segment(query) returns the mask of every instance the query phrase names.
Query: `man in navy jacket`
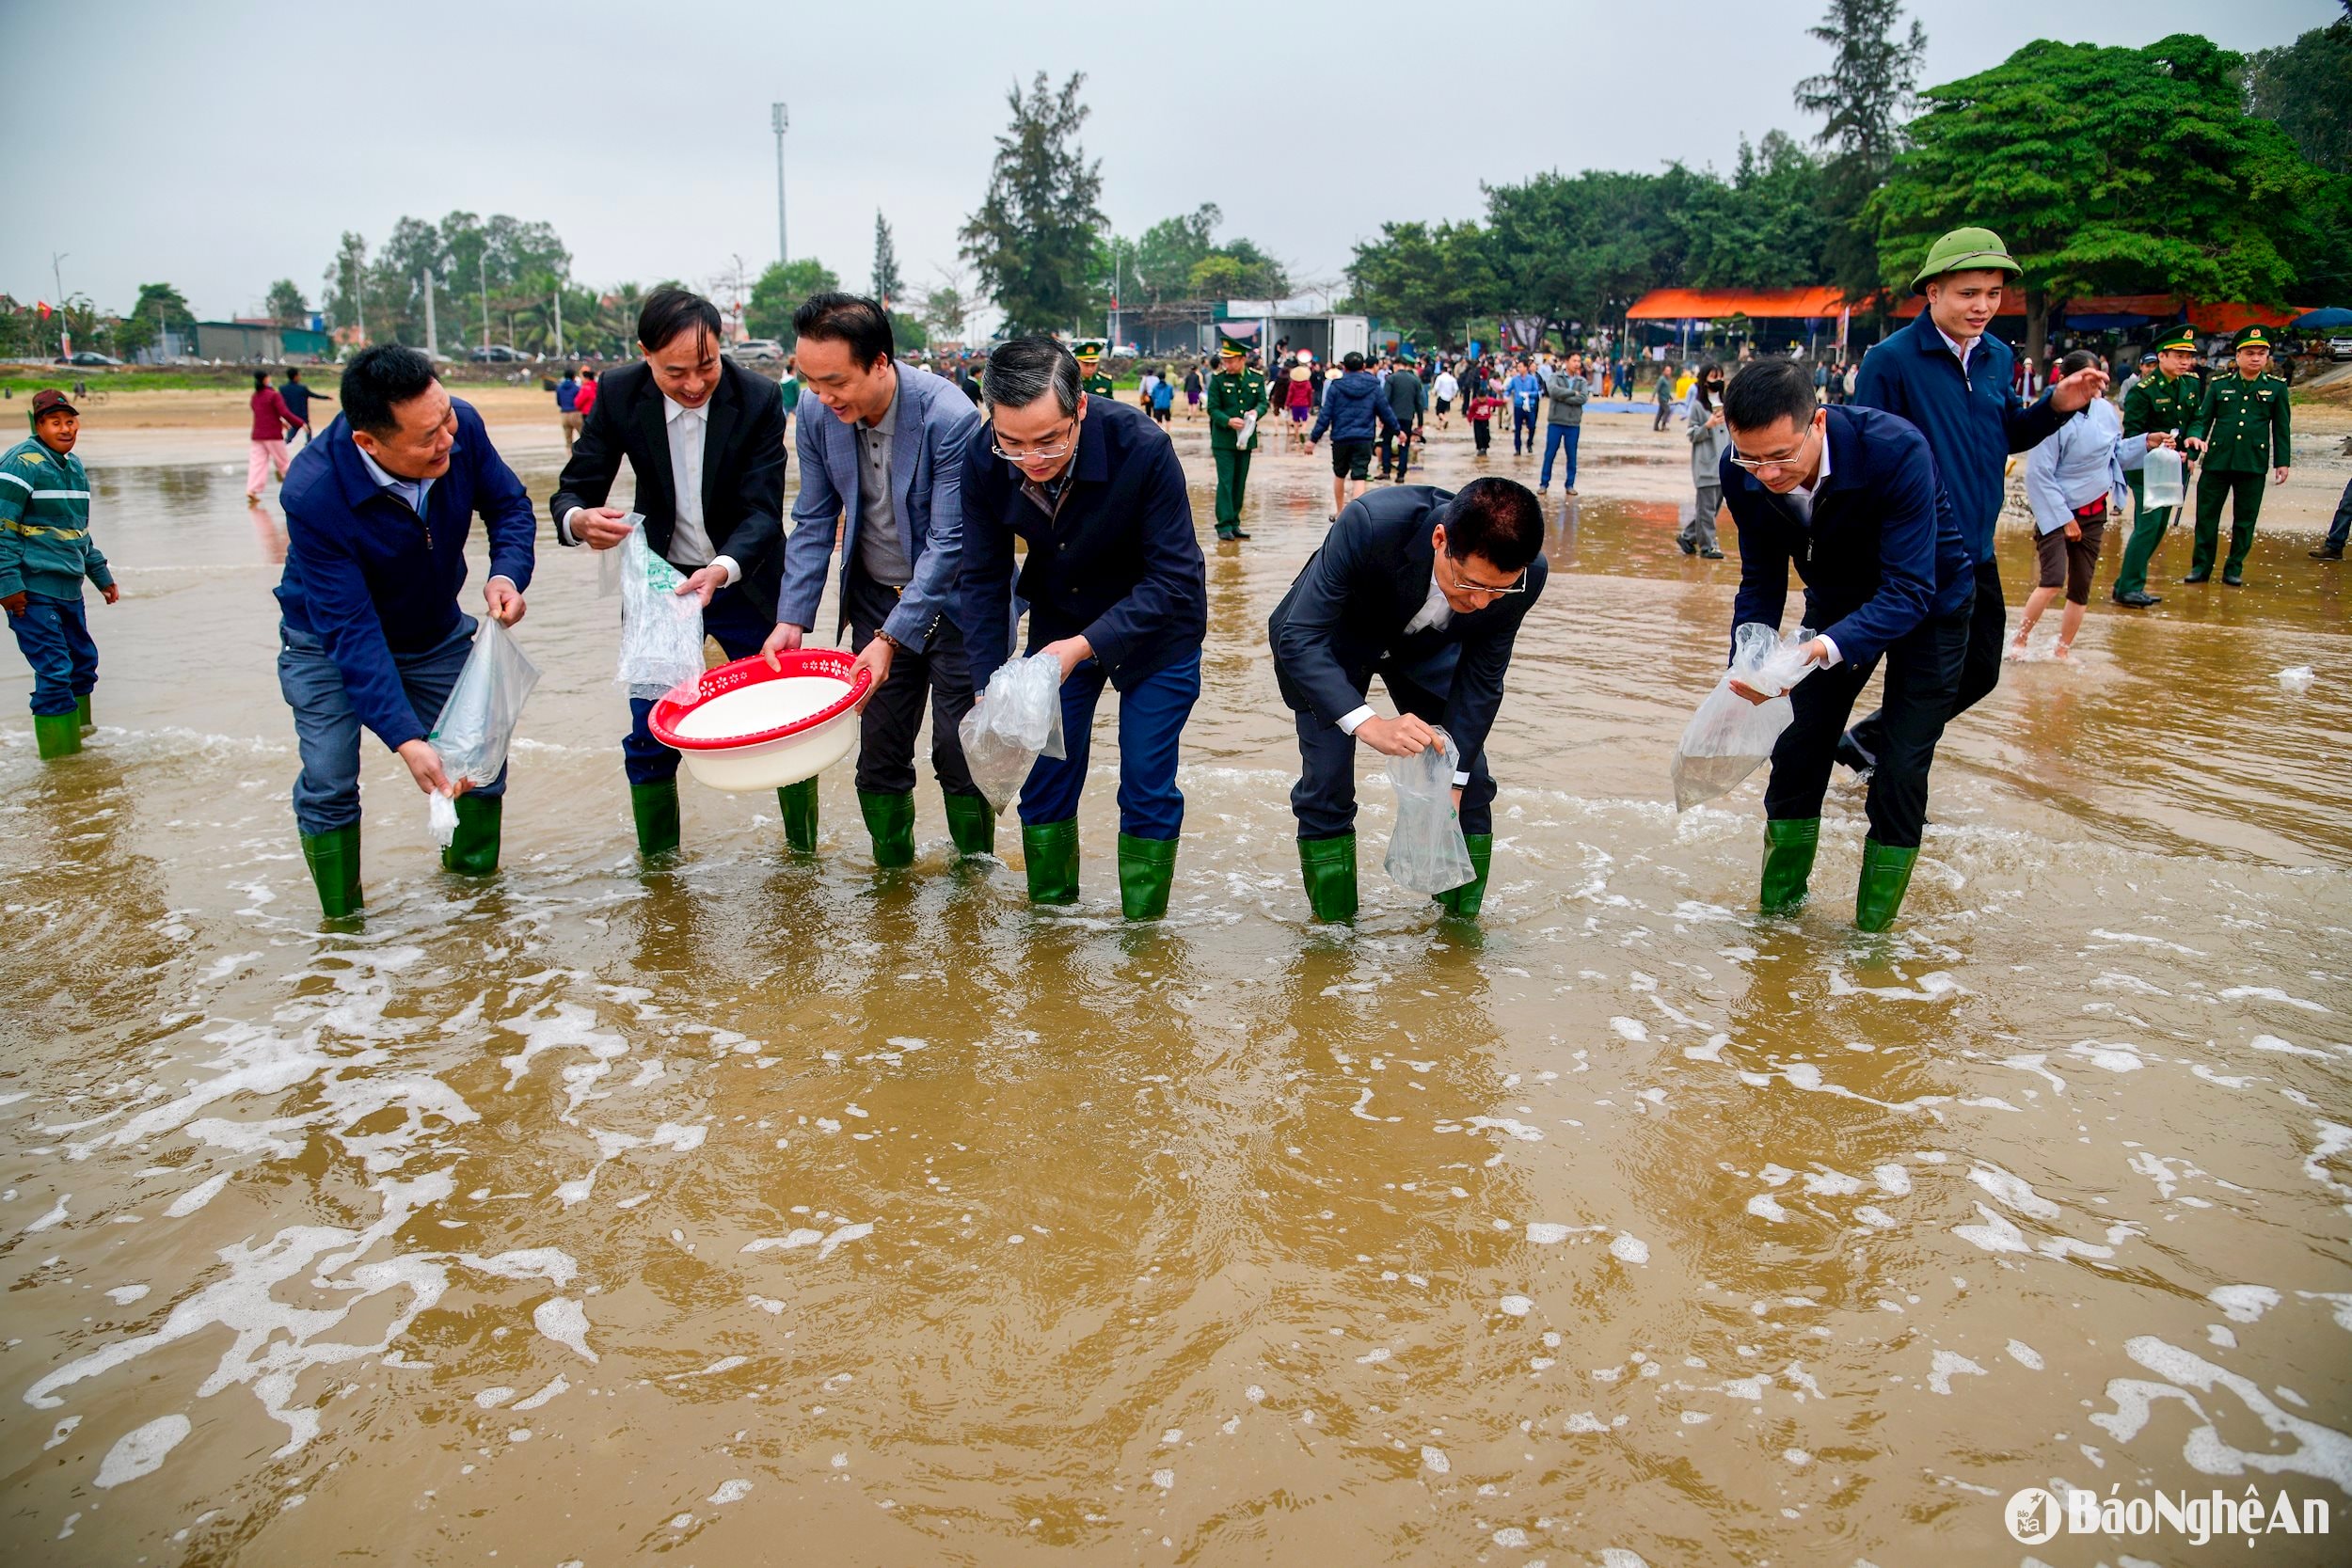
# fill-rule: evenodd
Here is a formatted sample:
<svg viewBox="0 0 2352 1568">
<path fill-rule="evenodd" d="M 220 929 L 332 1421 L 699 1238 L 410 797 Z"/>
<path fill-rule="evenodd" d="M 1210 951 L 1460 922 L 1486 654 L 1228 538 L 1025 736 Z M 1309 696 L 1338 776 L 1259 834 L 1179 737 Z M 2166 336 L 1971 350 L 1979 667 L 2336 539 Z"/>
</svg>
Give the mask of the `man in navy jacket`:
<svg viewBox="0 0 2352 1568">
<path fill-rule="evenodd" d="M 1485 477 L 1452 494 L 1425 485 L 1398 486 L 1358 499 L 1343 511 L 1270 618 L 1269 632 L 1279 689 L 1296 717 L 1303 772 L 1293 793 L 1303 879 L 1316 919 L 1343 922 L 1357 912 L 1355 752 L 1359 740 L 1381 755 L 1412 756 L 1435 743 L 1432 728 L 1442 728 L 1456 748 L 1455 804 L 1476 875 L 1472 882 L 1435 896 L 1452 914 L 1476 916 L 1490 866 L 1495 784 L 1484 755 L 1519 627 L 1545 584 L 1544 523 L 1536 498 L 1515 481 Z M 1400 710 L 1395 718 L 1380 718 L 1365 700 L 1376 672 Z"/>
<path fill-rule="evenodd" d="M 1722 484 L 1740 537 L 1741 576 L 1732 624 L 1782 625 L 1791 566 L 1806 587 L 1804 626 L 1819 631 L 1806 649 L 1814 669 L 1788 692 L 1795 717 L 1775 746 L 1765 798 L 1767 842 L 1761 901 L 1767 912 L 1788 909 L 1804 898 L 1818 843 L 1820 813 L 1839 736 L 1854 702 L 1883 656 L 1888 666 L 1877 756 L 1865 809 L 1869 823 L 1857 901 L 1857 926 L 1876 932 L 1891 924 L 1905 894 L 1924 830 L 1930 766 L 1959 685 L 1975 589 L 1971 560 L 1923 436 L 1901 419 L 1850 405 L 1820 408 L 1805 368 L 1791 360 L 1768 358 L 1742 367 L 1724 389 L 1724 412 L 1733 443 L 1721 463 Z M 1734 683 L 1734 690 L 1755 703 L 1770 697 Z"/>
<path fill-rule="evenodd" d="M 1060 663 L 1065 758 L 1040 758 L 1022 789 L 1020 807 L 1030 898 L 1037 903 L 1073 903 L 1078 886 L 1077 807 L 1087 770 L 1093 712 L 1106 679 L 1120 693 L 1119 864 L 1122 909 L 1129 919 L 1155 918 L 1166 911 L 1184 804 L 1175 778 L 1181 731 L 1200 692 L 1200 651 L 1206 629 L 1205 569 L 1180 464 L 1167 435 L 1137 409 L 1081 392 L 1076 359 L 1050 337 L 1017 338 L 992 354 L 984 387 L 993 422 L 975 432 L 964 451 L 962 571 L 958 601 L 976 693 L 1011 653 L 1013 540 L 1028 546 L 1017 590 L 1029 608 L 1028 651 L 1053 654 Z"/>
<path fill-rule="evenodd" d="M 457 832 L 442 861 L 453 871 L 484 876 L 497 869 L 504 778 L 470 787 L 449 781 L 428 734 L 467 660 L 477 624 L 459 608 L 471 519 L 482 515 L 489 537 L 490 575 L 483 591 L 485 612 L 508 626 L 521 620 L 534 562 L 532 510 L 520 482 L 496 452 L 474 408 L 447 395 L 423 354 L 389 345 L 364 351 L 344 372 L 341 393 L 344 413 L 295 457 L 282 489 L 289 546 L 277 596 L 281 606 L 280 687 L 294 719 L 302 768 L 292 793 L 306 858 L 327 917 L 359 912 L 359 729 L 363 725 L 401 757 L 422 792 L 456 795 Z"/>
<path fill-rule="evenodd" d="M 2022 272 L 1993 230 L 1971 228 L 1953 230 L 1935 242 L 1912 288 L 1926 303 L 1920 315 L 1868 351 L 1859 372 L 1854 402 L 1902 417 L 1924 435 L 1974 565 L 1976 604 L 1953 715 L 1970 708 L 1997 686 L 2006 637 L 2006 606 L 1994 554 L 1994 528 L 2004 499 L 2007 458 L 2038 445 L 2106 388 L 2106 370 L 2089 368 L 2056 383 L 2029 408 L 2012 388 L 2013 354 L 1990 329 L 2009 280 Z M 1880 714 L 1857 722 L 1839 746 L 1839 759 L 1859 769 L 1872 766 L 1883 744 Z"/>
<path fill-rule="evenodd" d="M 1330 435 L 1335 521 L 1349 500 L 1362 497 L 1367 489 L 1370 463 L 1375 440 L 1385 431 L 1392 436 L 1401 428 L 1377 378 L 1365 370 L 1362 354 L 1351 351 L 1342 360 L 1344 374 L 1326 384 L 1320 413 L 1308 437 L 1309 456 L 1327 430 Z"/>
</svg>

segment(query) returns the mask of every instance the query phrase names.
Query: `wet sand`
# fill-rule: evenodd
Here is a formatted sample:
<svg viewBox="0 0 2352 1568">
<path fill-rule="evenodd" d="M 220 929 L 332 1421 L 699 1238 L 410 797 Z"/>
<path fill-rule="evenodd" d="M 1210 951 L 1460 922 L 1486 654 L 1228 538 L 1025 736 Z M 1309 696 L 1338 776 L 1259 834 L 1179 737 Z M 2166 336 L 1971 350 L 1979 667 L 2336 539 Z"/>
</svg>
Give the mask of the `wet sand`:
<svg viewBox="0 0 2352 1568">
<path fill-rule="evenodd" d="M 0 721 L 8 1011 L 0 1066 L 0 1276 L 10 1301 L 0 1421 L 13 1560 L 29 1563 L 673 1560 L 1665 1563 L 2017 1561 L 2002 1502 L 2025 1485 L 2294 1494 L 2348 1502 L 2352 818 L 2344 802 L 2352 587 L 2266 525 L 2245 591 L 2179 588 L 2186 541 L 2168 541 L 2148 615 L 2095 605 L 2072 666 L 2027 662 L 1948 735 L 1905 921 L 1884 939 L 1851 929 L 1861 798 L 1834 796 L 1812 909 L 1786 923 L 1753 918 L 1761 781 L 1677 819 L 1666 759 L 1721 662 L 1736 566 L 1676 552 L 1688 449 L 1638 416 L 1599 416 L 1575 502 L 1551 495 L 1553 580 L 1526 631 L 1491 754 L 1501 784 L 1494 884 L 1476 931 L 1446 927 L 1379 872 L 1391 792 L 1362 768 L 1364 916 L 1352 934 L 1308 924 L 1290 838 L 1291 728 L 1263 659 L 1263 620 L 1323 530 L 1328 462 L 1267 456 L 1255 467 L 1249 546 L 1208 546 L 1211 626 L 1171 917 L 1146 930 L 1118 921 L 1107 750 L 1082 811 L 1085 898 L 1073 911 L 1029 910 L 1009 824 L 1007 863 L 952 863 L 936 793 L 918 794 L 918 865 L 873 869 L 845 768 L 825 778 L 822 854 L 790 858 L 771 803 L 686 787 L 686 854 L 661 874 L 636 867 L 619 765 L 614 615 L 585 553 L 546 546 L 519 640 L 545 672 L 515 760 L 503 874 L 483 886 L 443 877 L 405 771 L 369 743 L 365 931 L 322 932 L 285 804 L 295 759 L 272 670 L 278 517 L 245 508 L 236 433 L 94 428 L 87 449 L 125 601 L 90 610 L 106 658 L 90 750 L 44 767 L 21 716 Z M 539 498 L 561 459 L 553 426 L 493 412 L 494 432 Z M 2171 1540 L 2037 1546 L 2044 1563 L 2204 1560 Z M 2334 1542 L 2268 1538 L 2242 1561 L 2340 1561 Z M 1211 481 L 1200 426 L 1177 425 L 1205 535 Z M 1479 472 L 1458 424 L 1436 445 L 1434 481 Z M 2028 541 L 2002 537 L 2012 602 L 2027 581 Z"/>
</svg>

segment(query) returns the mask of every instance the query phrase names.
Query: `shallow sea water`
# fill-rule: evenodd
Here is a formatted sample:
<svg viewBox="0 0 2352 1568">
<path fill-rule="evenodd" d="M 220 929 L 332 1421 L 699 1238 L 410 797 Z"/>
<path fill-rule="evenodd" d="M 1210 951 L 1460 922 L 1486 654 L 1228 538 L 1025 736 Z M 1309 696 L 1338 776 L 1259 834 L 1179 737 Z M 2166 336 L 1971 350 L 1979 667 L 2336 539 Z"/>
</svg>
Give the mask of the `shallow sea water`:
<svg viewBox="0 0 2352 1568">
<path fill-rule="evenodd" d="M 1249 546 L 1211 550 L 1204 694 L 1185 746 L 1186 832 L 1168 920 L 1139 929 L 1117 919 L 1108 712 L 1082 819 L 1086 897 L 1073 911 L 1030 911 L 1008 819 L 1005 860 L 955 864 L 928 784 L 912 872 L 873 869 L 845 766 L 825 777 L 822 854 L 788 856 L 771 800 L 686 788 L 686 852 L 670 870 L 640 872 L 620 770 L 615 611 L 585 554 L 546 546 L 519 641 L 545 673 L 515 758 L 502 875 L 479 886 L 442 876 L 405 771 L 370 742 L 364 928 L 322 930 L 291 824 L 292 733 L 273 682 L 276 517 L 243 508 L 236 451 L 92 436 L 99 528 L 129 596 L 90 612 L 105 656 L 90 749 L 44 767 L 20 716 L 0 722 L 5 1021 L 0 1022 L 0 1449 L 14 1562 L 632 1561 L 1680 1564 L 2343 1560 L 2336 1541 L 2011 1543 L 2001 1504 L 2026 1485 L 2275 1492 L 2352 1503 L 2352 644 L 2342 581 L 2265 537 L 2243 593 L 2174 588 L 2149 617 L 2095 607 L 2073 667 L 2028 661 L 1947 737 L 1927 846 L 1901 927 L 1878 939 L 1851 928 L 1861 797 L 1835 795 L 1810 911 L 1783 923 L 1753 917 L 1761 781 L 1677 818 L 1666 778 L 1674 738 L 1721 667 L 1735 565 L 1681 559 L 1668 502 L 1551 496 L 1553 582 L 1528 625 L 1492 753 L 1502 785 L 1493 885 L 1476 929 L 1447 926 L 1379 873 L 1392 791 L 1362 767 L 1364 916 L 1351 934 L 1307 922 L 1285 795 L 1296 762 L 1262 628 L 1328 512 L 1324 463 L 1261 458 Z M 501 433 L 537 497 L 560 458 L 537 430 Z M 1441 482 L 1473 469 L 1458 435 L 1437 449 Z M 1206 452 L 1177 427 L 1206 519 Z"/>
</svg>

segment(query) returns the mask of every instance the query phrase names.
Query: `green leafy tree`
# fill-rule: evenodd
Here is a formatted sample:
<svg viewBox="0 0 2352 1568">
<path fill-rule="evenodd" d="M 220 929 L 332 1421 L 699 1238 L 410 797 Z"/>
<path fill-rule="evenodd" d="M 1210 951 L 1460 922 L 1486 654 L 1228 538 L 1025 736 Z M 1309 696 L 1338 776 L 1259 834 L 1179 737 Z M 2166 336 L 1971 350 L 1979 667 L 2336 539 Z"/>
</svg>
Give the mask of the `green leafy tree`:
<svg viewBox="0 0 2352 1568">
<path fill-rule="evenodd" d="M 2042 356 L 2050 304 L 2070 294 L 2171 291 L 2215 299 L 2282 303 L 2298 280 L 2290 252 L 2320 243 L 2310 213 L 2332 196 L 2329 177 L 2304 160 L 2279 124 L 2245 115 L 2240 76 L 2244 57 L 2185 33 L 2139 49 L 2033 41 L 1993 69 L 1925 92 L 1926 111 L 1909 127 L 1913 144 L 1871 203 L 1883 277 L 1890 288 L 1905 288 L 1933 238 L 1955 226 L 1981 225 L 1998 231 L 2023 269 L 2029 356 Z"/>
<path fill-rule="evenodd" d="M 291 278 L 280 278 L 271 285 L 265 299 L 264 311 L 280 327 L 307 327 L 311 312 L 310 305 L 301 290 Z"/>
<path fill-rule="evenodd" d="M 896 350 L 902 355 L 909 351 L 928 347 L 930 340 L 929 330 L 918 317 L 898 310 L 891 310 L 889 314 Z"/>
<path fill-rule="evenodd" d="M 2290 45 L 2259 51 L 2249 58 L 2247 75 L 2248 95 L 2253 114 L 2279 122 L 2309 161 L 2334 175 L 2352 175 L 2352 0 L 2343 0 L 2346 14 L 2326 27 L 2306 31 Z"/>
<path fill-rule="evenodd" d="M 1098 206 L 1101 188 L 1100 164 L 1088 162 L 1077 137 L 1089 112 L 1078 97 L 1085 76 L 1074 71 L 1057 91 L 1040 71 L 1025 95 L 1017 86 L 1007 95 L 1012 120 L 998 137 L 989 187 L 979 209 L 970 215 L 961 233 L 961 250 L 1004 314 L 1007 331 L 1054 330 L 1072 325 L 1087 303 L 1097 232 L 1106 225 Z"/>
<path fill-rule="evenodd" d="M 904 293 L 905 287 L 897 255 L 894 236 L 890 226 L 878 209 L 876 216 L 874 252 L 871 274 L 871 295 L 887 309 L 894 307 Z"/>
<path fill-rule="evenodd" d="M 1223 219 L 1220 209 L 1214 203 L 1204 203 L 1191 214 L 1165 218 L 1148 228 L 1136 245 L 1133 269 L 1146 299 L 1153 304 L 1198 297 L 1193 279 L 1194 269 L 1215 250 L 1215 231 Z"/>
<path fill-rule="evenodd" d="M 792 328 L 793 312 L 812 294 L 839 289 L 838 276 L 812 256 L 770 265 L 754 285 L 745 311 L 745 327 L 752 336 L 775 340 L 788 349 L 797 340 Z"/>
<path fill-rule="evenodd" d="M 1460 341 L 1470 322 L 1493 310 L 1499 284 L 1490 260 L 1491 236 L 1475 224 L 1384 223 L 1379 238 L 1359 244 L 1348 270 L 1354 300 L 1362 309 L 1416 340 L 1451 343 Z"/>
<path fill-rule="evenodd" d="M 1734 174 L 1728 184 L 1708 175 L 1688 176 L 1687 198 L 1677 214 L 1688 284 L 1696 288 L 1785 288 L 1819 285 L 1827 278 L 1833 223 L 1824 209 L 1827 179 L 1823 164 L 1786 133 L 1772 131 L 1755 148 L 1742 137 Z"/>
<path fill-rule="evenodd" d="M 1829 11 L 1808 33 L 1834 51 L 1830 70 L 1798 83 L 1794 99 L 1800 110 L 1825 118 L 1817 142 L 1831 151 L 1821 197 L 1830 230 L 1823 258 L 1828 277 L 1854 300 L 1867 296 L 1878 285 L 1877 234 L 1865 210 L 1903 145 L 1903 123 L 1913 103 L 1927 42 L 1924 27 L 1914 19 L 1905 31 L 1899 0 L 1831 0 Z"/>
<path fill-rule="evenodd" d="M 114 330 L 118 352 L 126 358 L 157 344 L 164 331 L 179 333 L 191 353 L 195 321 L 191 308 L 176 287 L 167 283 L 142 283 L 136 302 Z"/>
<path fill-rule="evenodd" d="M 1568 339 L 1574 323 L 1590 329 L 1619 322 L 1631 303 L 1650 289 L 1684 282 L 1683 212 L 1706 178 L 1672 166 L 1660 175 L 1590 170 L 1573 177 L 1546 172 L 1521 183 L 1487 187 L 1486 252 L 1494 282 L 1486 297 L 1491 310 L 1539 317 Z"/>
</svg>

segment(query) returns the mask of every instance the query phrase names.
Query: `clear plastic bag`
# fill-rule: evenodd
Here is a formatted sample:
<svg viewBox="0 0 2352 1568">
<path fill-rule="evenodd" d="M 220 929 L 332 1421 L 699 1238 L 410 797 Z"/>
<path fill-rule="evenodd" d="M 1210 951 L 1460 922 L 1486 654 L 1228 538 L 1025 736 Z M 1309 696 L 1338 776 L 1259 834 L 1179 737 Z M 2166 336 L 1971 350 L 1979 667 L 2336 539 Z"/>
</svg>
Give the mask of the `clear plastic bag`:
<svg viewBox="0 0 2352 1568">
<path fill-rule="evenodd" d="M 652 550 L 640 525 L 615 551 L 622 555 L 622 633 L 616 680 L 626 685 L 632 698 L 658 699 L 685 683 L 698 679 L 704 668 L 702 607 L 693 595 L 675 593 L 684 578 Z"/>
<path fill-rule="evenodd" d="M 1453 802 L 1454 778 L 1461 764 L 1455 744 L 1441 731 L 1438 732 L 1438 743 L 1410 756 L 1389 758 L 1388 772 L 1398 793 L 1397 819 L 1383 863 L 1390 877 L 1409 892 L 1436 895 L 1475 880 L 1476 873 Z"/>
<path fill-rule="evenodd" d="M 998 815 L 1009 804 L 1040 755 L 1059 759 L 1066 755 L 1058 689 L 1062 675 L 1057 657 L 1043 653 L 1007 661 L 994 671 L 980 699 L 960 722 L 959 736 L 970 776 Z"/>
<path fill-rule="evenodd" d="M 453 784 L 464 782 L 479 787 L 494 783 L 503 768 L 523 705 L 540 678 L 540 673 L 523 653 L 505 626 L 485 615 L 479 620 L 469 657 L 427 737 L 439 756 L 444 773 Z M 457 824 L 453 799 L 435 793 L 429 798 L 429 817 L 437 842 L 447 847 Z"/>
<path fill-rule="evenodd" d="M 1817 667 L 1805 662 L 1800 652 L 1817 634 L 1804 626 L 1786 638 L 1760 622 L 1736 626 L 1733 660 L 1685 728 L 1671 766 L 1678 812 L 1730 792 L 1769 758 L 1776 742 L 1794 717 L 1787 691 Z M 1752 704 L 1729 689 L 1735 676 L 1751 689 L 1775 694 L 1763 704 Z"/>
<path fill-rule="evenodd" d="M 594 552 L 598 559 L 598 597 L 603 598 L 615 597 L 621 593 L 625 553 L 620 546 Z M 642 529 L 644 519 L 642 514 L 631 512 L 623 520 L 625 525 L 633 531 Z"/>
<path fill-rule="evenodd" d="M 2181 503 L 2185 496 L 2185 466 L 2179 453 L 2170 447 L 2147 451 L 2142 470 L 2142 504 L 2150 508 L 2171 507 Z"/>
</svg>

